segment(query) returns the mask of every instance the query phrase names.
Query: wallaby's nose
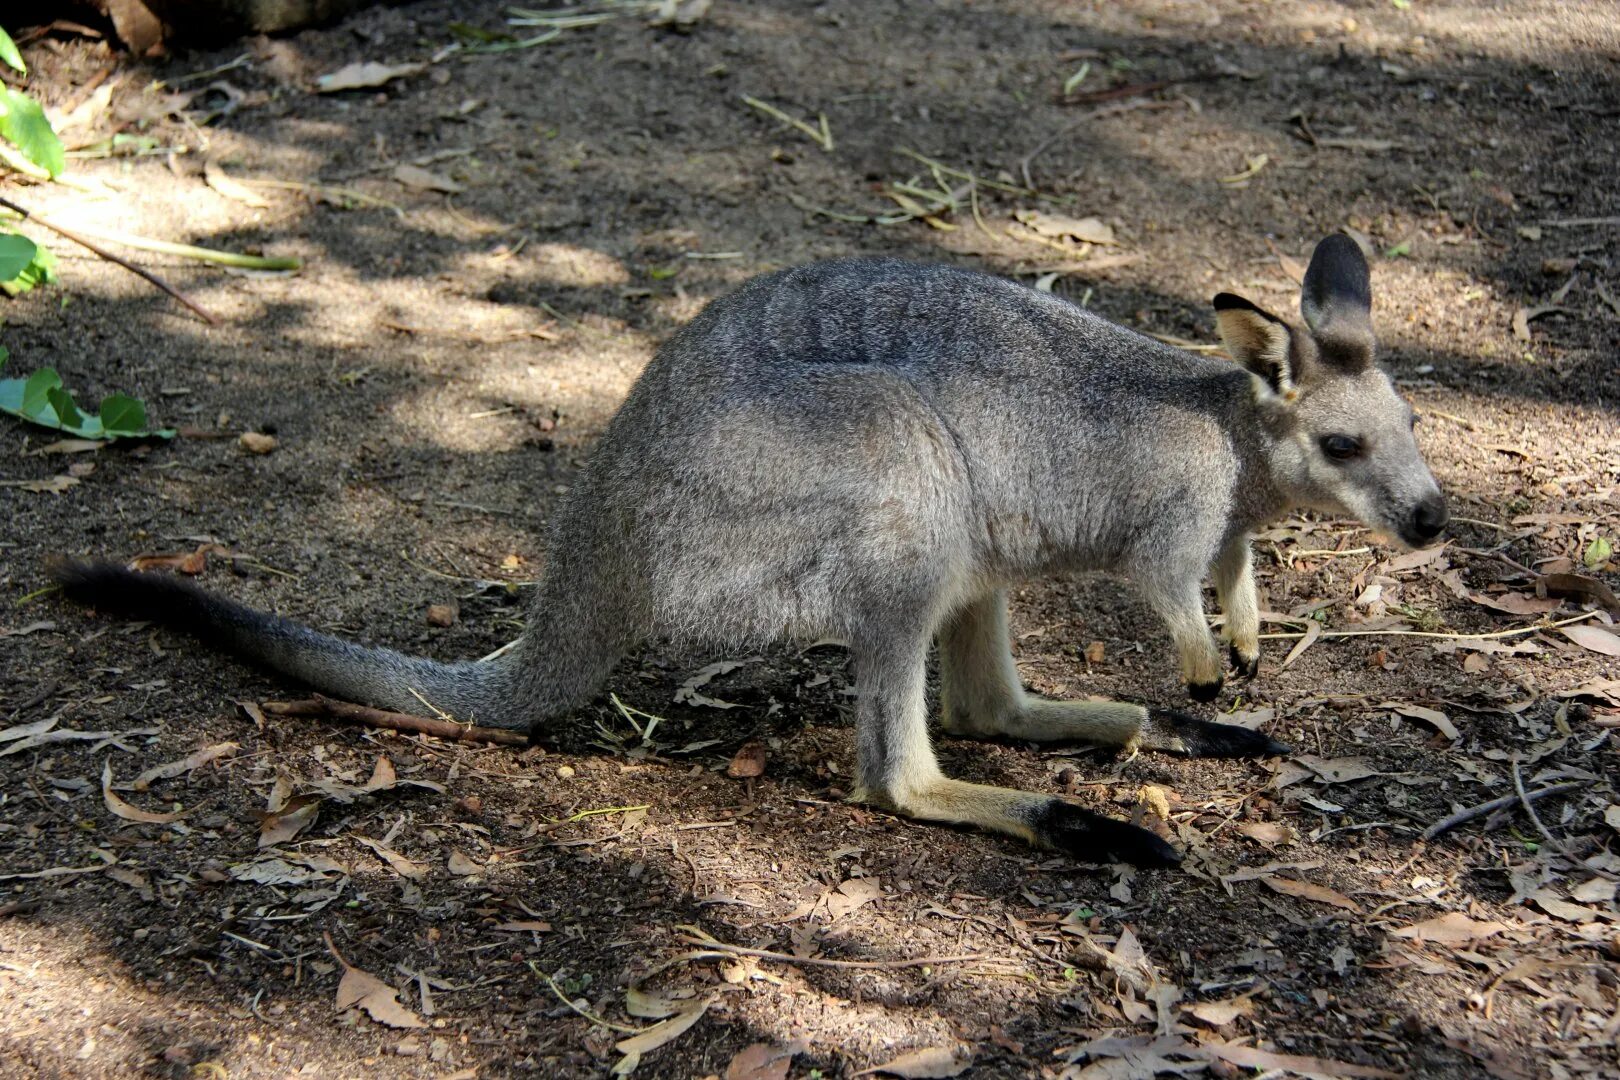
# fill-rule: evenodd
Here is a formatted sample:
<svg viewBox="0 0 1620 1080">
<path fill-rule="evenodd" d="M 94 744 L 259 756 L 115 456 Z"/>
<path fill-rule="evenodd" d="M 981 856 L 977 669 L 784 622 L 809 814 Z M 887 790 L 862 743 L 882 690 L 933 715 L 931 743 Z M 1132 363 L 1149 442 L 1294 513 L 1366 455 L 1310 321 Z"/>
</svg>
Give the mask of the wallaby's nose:
<svg viewBox="0 0 1620 1080">
<path fill-rule="evenodd" d="M 1412 518 L 1412 533 L 1426 543 L 1439 535 L 1449 521 L 1449 513 L 1446 501 L 1442 495 L 1436 493 L 1424 499 L 1417 507 Z"/>
</svg>

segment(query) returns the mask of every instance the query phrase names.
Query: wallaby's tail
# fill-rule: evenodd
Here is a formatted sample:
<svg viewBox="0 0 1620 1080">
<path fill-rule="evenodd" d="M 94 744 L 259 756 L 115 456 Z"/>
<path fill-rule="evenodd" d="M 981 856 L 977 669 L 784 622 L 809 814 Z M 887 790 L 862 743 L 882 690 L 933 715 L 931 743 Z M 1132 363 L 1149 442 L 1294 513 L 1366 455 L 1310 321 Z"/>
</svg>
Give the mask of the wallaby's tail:
<svg viewBox="0 0 1620 1080">
<path fill-rule="evenodd" d="M 364 647 L 211 594 L 187 580 L 164 574 L 135 572 L 111 563 L 58 560 L 48 568 L 68 598 L 107 613 L 163 623 L 193 634 L 210 646 L 225 650 L 333 696 L 386 709 L 420 714 L 430 709 L 440 710 L 460 721 L 507 728 L 526 728 L 531 718 L 519 714 L 509 660 L 518 650 L 494 661 L 444 664 L 383 649 Z"/>
</svg>

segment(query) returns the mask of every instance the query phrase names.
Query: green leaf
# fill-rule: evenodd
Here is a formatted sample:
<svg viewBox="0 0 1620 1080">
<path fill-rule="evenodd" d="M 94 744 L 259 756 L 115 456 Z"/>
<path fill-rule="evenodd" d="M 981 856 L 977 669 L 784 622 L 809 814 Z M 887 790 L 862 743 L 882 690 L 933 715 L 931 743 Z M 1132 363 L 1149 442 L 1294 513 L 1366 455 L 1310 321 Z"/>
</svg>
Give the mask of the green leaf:
<svg viewBox="0 0 1620 1080">
<path fill-rule="evenodd" d="M 44 170 L 53 178 L 59 175 L 65 166 L 65 150 L 37 101 L 26 95 L 10 88 L 0 88 L 0 135 L 15 145 L 27 159 Z"/>
<path fill-rule="evenodd" d="M 1403 241 L 1386 250 L 1384 254 L 1386 258 L 1396 258 L 1410 255 L 1411 249 L 1411 241 Z"/>
<path fill-rule="evenodd" d="M 1611 543 L 1606 537 L 1598 536 L 1589 543 L 1583 554 L 1583 562 L 1588 569 L 1596 569 L 1609 561 L 1613 554 L 1613 548 Z"/>
<path fill-rule="evenodd" d="M 115 393 L 104 398 L 99 409 L 101 423 L 108 436 L 147 434 L 147 416 L 144 404 L 139 400 L 124 394 Z"/>
<path fill-rule="evenodd" d="M 64 428 L 75 428 L 81 425 L 85 418 L 79 409 L 70 392 L 59 386 L 47 390 L 47 398 L 56 415 L 58 423 Z"/>
<path fill-rule="evenodd" d="M 49 409 L 48 396 L 49 391 L 62 385 L 60 377 L 54 369 L 46 367 L 39 370 L 28 377 L 24 385 L 19 408 L 23 416 L 33 419 L 42 415 Z"/>
<path fill-rule="evenodd" d="M 27 68 L 14 41 L 4 29 L 0 27 L 0 61 L 4 62 L 22 74 L 27 75 Z"/>
<path fill-rule="evenodd" d="M 8 232 L 0 232 L 0 281 L 9 281 L 19 276 L 35 258 L 38 248 L 34 242 L 20 234 Z"/>
</svg>

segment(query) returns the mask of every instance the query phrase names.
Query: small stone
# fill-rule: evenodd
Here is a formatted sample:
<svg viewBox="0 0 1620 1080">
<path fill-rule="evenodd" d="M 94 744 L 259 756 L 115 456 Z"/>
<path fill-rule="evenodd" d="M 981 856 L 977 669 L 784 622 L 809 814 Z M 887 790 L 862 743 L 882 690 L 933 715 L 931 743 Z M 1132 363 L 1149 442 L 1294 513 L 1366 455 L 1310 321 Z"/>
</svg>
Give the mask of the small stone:
<svg viewBox="0 0 1620 1080">
<path fill-rule="evenodd" d="M 426 613 L 426 620 L 429 625 L 437 627 L 446 628 L 453 626 L 456 622 L 459 614 L 458 606 L 452 602 L 447 604 L 433 604 L 428 606 Z"/>
<path fill-rule="evenodd" d="M 576 771 L 572 766 L 566 765 L 559 765 L 556 770 L 556 775 L 561 779 L 568 779 L 575 776 Z"/>
<path fill-rule="evenodd" d="M 256 432 L 243 432 L 239 438 L 239 444 L 244 450 L 257 455 L 265 455 L 270 453 L 278 447 L 278 441 L 274 436 Z"/>
<path fill-rule="evenodd" d="M 408 1037 L 401 1040 L 395 1047 L 396 1054 L 403 1057 L 413 1057 L 421 1055 L 424 1049 L 421 1041 L 413 1037 Z"/>
</svg>

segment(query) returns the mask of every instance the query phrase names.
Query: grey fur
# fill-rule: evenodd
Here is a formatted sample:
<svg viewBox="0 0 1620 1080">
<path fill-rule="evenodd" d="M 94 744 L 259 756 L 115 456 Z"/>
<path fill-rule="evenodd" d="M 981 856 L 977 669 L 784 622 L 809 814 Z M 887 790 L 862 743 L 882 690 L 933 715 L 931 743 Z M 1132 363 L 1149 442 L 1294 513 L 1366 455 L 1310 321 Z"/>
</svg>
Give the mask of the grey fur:
<svg viewBox="0 0 1620 1080">
<path fill-rule="evenodd" d="M 800 267 L 758 278 L 713 303 L 659 350 L 623 403 L 558 517 L 525 635 L 496 661 L 445 665 L 352 645 L 196 592 L 192 620 L 245 654 L 334 695 L 413 712 L 426 702 L 465 721 L 536 731 L 587 702 L 625 651 L 648 636 L 715 645 L 832 636 L 849 642 L 857 674 L 859 797 L 919 817 L 969 821 L 1063 847 L 1083 832 L 1049 797 L 947 781 L 939 772 L 926 733 L 924 669 L 930 641 L 941 636 L 946 728 L 964 735 L 1096 741 L 1198 753 L 1176 733 L 1193 729 L 1126 702 L 1040 702 L 1024 695 L 1009 654 L 1002 589 L 1029 578 L 1097 569 L 1133 579 L 1172 629 L 1188 683 L 1206 695 L 1219 685 L 1223 663 L 1201 609 L 1201 582 L 1213 567 L 1240 666 L 1257 662 L 1258 606 L 1247 558 L 1250 531 L 1297 505 L 1353 512 L 1371 525 L 1409 536 L 1416 508 L 1441 498 L 1411 436 L 1408 408 L 1377 368 L 1320 357 L 1311 337 L 1251 308 L 1221 311 L 1223 334 L 1246 367 L 1172 348 L 1107 322 L 1059 298 L 976 272 L 890 260 L 851 260 Z M 1353 294 L 1317 279 L 1309 303 L 1314 319 L 1335 327 L 1371 325 Z M 79 598 L 134 610 L 154 605 L 114 595 L 143 588 L 117 575 L 88 585 L 63 571 Z M 1347 464 L 1327 460 L 1317 440 L 1339 431 L 1367 441 L 1365 457 Z M 1133 850 L 1108 849 L 1143 862 L 1171 861 L 1162 842 Z M 1283 749 L 1251 733 L 1248 753 Z M 1350 257 L 1333 241 L 1327 274 Z"/>
</svg>

